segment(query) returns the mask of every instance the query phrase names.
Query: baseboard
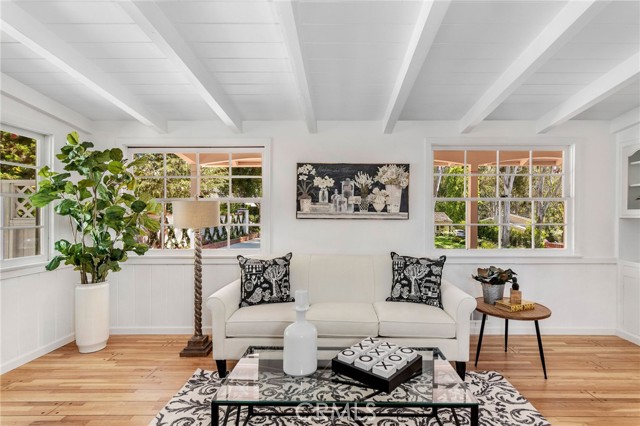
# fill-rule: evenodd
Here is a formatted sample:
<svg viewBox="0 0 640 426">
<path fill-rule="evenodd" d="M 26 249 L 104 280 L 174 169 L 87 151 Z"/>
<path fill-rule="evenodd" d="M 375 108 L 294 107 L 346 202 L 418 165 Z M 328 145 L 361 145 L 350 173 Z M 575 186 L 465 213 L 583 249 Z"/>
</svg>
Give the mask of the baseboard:
<svg viewBox="0 0 640 426">
<path fill-rule="evenodd" d="M 626 331 L 619 329 L 615 330 L 615 335 L 621 338 L 633 343 L 637 345 L 640 345 L 640 336 L 632 334 Z"/>
<path fill-rule="evenodd" d="M 544 322 L 540 322 L 541 335 L 616 335 L 616 330 L 611 328 L 579 327 L 548 327 L 544 325 Z M 509 335 L 535 335 L 535 327 L 532 321 L 523 322 L 509 321 Z M 499 324 L 485 324 L 484 335 L 504 335 L 504 323 L 502 320 Z M 470 334 L 480 335 L 481 321 L 471 321 Z"/>
<path fill-rule="evenodd" d="M 157 327 L 110 327 L 110 334 L 117 335 L 142 334 L 175 334 L 194 335 L 194 327 Z M 202 327 L 203 334 L 211 335 L 211 327 Z"/>
<path fill-rule="evenodd" d="M 75 334 L 73 333 L 39 348 L 26 354 L 17 357 L 5 363 L 0 366 L 0 374 L 3 374 L 25 364 L 67 344 L 75 340 Z"/>
</svg>

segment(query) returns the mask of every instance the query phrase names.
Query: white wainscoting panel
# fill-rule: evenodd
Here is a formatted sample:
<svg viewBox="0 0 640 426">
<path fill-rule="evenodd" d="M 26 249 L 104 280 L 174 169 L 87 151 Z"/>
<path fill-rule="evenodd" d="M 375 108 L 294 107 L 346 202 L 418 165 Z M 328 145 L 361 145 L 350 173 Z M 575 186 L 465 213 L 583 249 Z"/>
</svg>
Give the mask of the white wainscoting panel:
<svg viewBox="0 0 640 426">
<path fill-rule="evenodd" d="M 79 277 L 71 268 L 64 268 L 54 271 L 18 276 L 2 280 L 0 291 L 2 345 L 0 349 L 0 371 L 3 373 L 32 360 L 58 347 L 74 340 L 74 287 Z"/>
<path fill-rule="evenodd" d="M 625 261 L 620 261 L 618 265 L 618 296 L 620 309 L 618 313 L 618 324 L 617 335 L 636 344 L 640 345 L 640 263 Z"/>
</svg>

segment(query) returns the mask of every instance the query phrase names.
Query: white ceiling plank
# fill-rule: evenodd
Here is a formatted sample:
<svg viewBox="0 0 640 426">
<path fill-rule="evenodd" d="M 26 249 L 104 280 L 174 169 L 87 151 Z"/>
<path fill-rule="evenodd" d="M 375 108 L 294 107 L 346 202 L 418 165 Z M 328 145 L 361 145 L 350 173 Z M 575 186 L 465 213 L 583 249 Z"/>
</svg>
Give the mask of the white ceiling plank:
<svg viewBox="0 0 640 426">
<path fill-rule="evenodd" d="M 619 116 L 611 121 L 610 130 L 611 133 L 617 133 L 621 131 L 625 130 L 635 125 L 640 124 L 640 106 Z"/>
<path fill-rule="evenodd" d="M 167 123 L 144 105 L 123 86 L 101 70 L 94 64 L 79 54 L 76 50 L 14 3 L 5 2 L 2 8 L 2 15 L 0 19 L 3 31 L 26 46 L 93 91 L 140 122 L 162 133 L 167 133 Z"/>
<path fill-rule="evenodd" d="M 609 1 L 592 0 L 586 1 L 569 2 L 489 88 L 467 112 L 460 121 L 460 129 L 461 133 L 467 133 L 488 116 L 523 83 L 569 41 L 592 19 L 605 8 Z"/>
<path fill-rule="evenodd" d="M 195 88 L 197 92 L 204 101 L 223 122 L 235 132 L 242 132 L 242 117 L 212 73 L 206 67 L 193 51 L 164 13 L 156 2 L 142 2 L 127 1 L 118 3 L 148 36 L 163 52 L 175 66 L 177 66 Z"/>
<path fill-rule="evenodd" d="M 317 133 L 317 122 L 313 106 L 302 53 L 294 11 L 294 6 L 292 0 L 279 0 L 274 2 L 275 11 L 282 29 L 282 33 L 287 50 L 292 63 L 294 78 L 298 88 L 299 98 L 309 133 Z"/>
<path fill-rule="evenodd" d="M 640 75 L 640 54 L 635 54 L 619 65 L 586 87 L 540 118 L 537 122 L 536 127 L 538 133 L 543 133 L 567 121 L 628 85 L 634 82 L 636 78 Z"/>
<path fill-rule="evenodd" d="M 0 87 L 0 92 L 5 95 L 63 123 L 68 125 L 77 130 L 87 134 L 93 134 L 93 121 L 88 118 L 31 88 L 3 73 L 0 77 L 1 82 Z"/>
<path fill-rule="evenodd" d="M 450 4 L 450 1 L 424 1 L 420 11 L 399 73 L 383 118 L 383 131 L 386 135 L 392 132 L 409 96 L 434 40 Z"/>
</svg>

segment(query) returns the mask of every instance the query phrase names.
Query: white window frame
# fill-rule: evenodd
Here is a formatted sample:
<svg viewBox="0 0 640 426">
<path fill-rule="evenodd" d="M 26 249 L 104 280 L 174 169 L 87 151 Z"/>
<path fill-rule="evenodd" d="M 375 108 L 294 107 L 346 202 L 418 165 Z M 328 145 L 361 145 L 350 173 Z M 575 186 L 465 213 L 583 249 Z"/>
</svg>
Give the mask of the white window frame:
<svg viewBox="0 0 640 426">
<path fill-rule="evenodd" d="M 23 268 L 30 265 L 45 264 L 49 260 L 53 249 L 48 244 L 52 240 L 51 217 L 52 211 L 48 206 L 40 209 L 40 225 L 30 226 L 28 228 L 40 229 L 40 246 L 39 255 L 21 257 L 17 258 L 9 259 L 0 258 L 0 270 L 5 271 Z M 28 137 L 36 140 L 36 166 L 20 165 L 21 167 L 32 168 L 36 170 L 36 189 L 39 181 L 38 171 L 45 166 L 50 166 L 52 162 L 51 153 L 51 146 L 53 142 L 52 136 L 27 130 L 2 123 L 0 123 L 0 127 L 3 131 L 18 134 L 22 136 Z M 4 243 L 4 229 L 19 229 L 22 227 L 4 227 L 0 222 L 0 244 Z M 13 194 L 8 194 L 2 193 L 2 197 L 18 198 Z"/>
<path fill-rule="evenodd" d="M 451 144 L 443 143 L 444 139 L 433 140 L 427 139 L 426 161 L 427 167 L 426 177 L 427 205 L 426 248 L 429 252 L 464 257 L 532 257 L 575 256 L 575 171 L 575 144 L 566 140 L 534 140 L 523 138 L 510 140 L 492 139 L 479 139 L 471 142 L 470 139 L 459 139 Z M 563 151 L 563 199 L 565 203 L 565 248 L 510 248 L 482 249 L 478 248 L 444 249 L 435 247 L 435 202 L 445 200 L 435 198 L 433 193 L 434 169 L 434 152 L 440 150 L 463 151 L 548 151 L 552 150 Z M 448 198 L 446 201 L 470 201 L 471 197 Z M 495 198 L 482 198 L 482 201 L 499 201 L 503 199 L 497 193 Z M 516 201 L 537 201 L 532 197 L 514 199 Z M 465 224 L 465 235 L 469 235 L 467 229 L 470 224 Z M 530 172 L 529 176 L 534 175 Z"/>
<path fill-rule="evenodd" d="M 232 169 L 229 170 L 229 178 L 230 192 L 229 197 L 219 197 L 220 202 L 236 203 L 254 200 L 261 203 L 260 222 L 249 226 L 260 228 L 260 249 L 221 248 L 217 249 L 202 249 L 202 258 L 215 258 L 234 257 L 240 254 L 251 254 L 260 255 L 269 253 L 270 243 L 270 173 L 271 160 L 270 155 L 270 141 L 266 140 L 257 141 L 225 142 L 216 144 L 182 146 L 178 143 L 174 144 L 167 144 L 160 147 L 153 145 L 131 145 L 126 147 L 128 158 L 132 161 L 135 154 L 146 153 L 174 153 L 179 152 L 202 153 L 229 153 L 227 154 L 257 152 L 262 153 L 262 197 L 254 199 L 231 197 L 232 185 Z M 192 256 L 194 249 L 150 249 L 144 257 L 175 257 Z M 164 203 L 169 203 L 174 201 L 185 200 L 185 198 L 164 198 L 157 201 Z M 166 186 L 166 167 L 161 176 L 148 176 L 148 178 L 163 178 Z M 172 178 L 194 178 L 193 176 L 168 176 Z M 200 173 L 195 178 L 200 189 Z M 199 161 L 195 164 L 199 171 Z M 241 178 L 251 178 L 251 176 L 241 176 Z"/>
</svg>

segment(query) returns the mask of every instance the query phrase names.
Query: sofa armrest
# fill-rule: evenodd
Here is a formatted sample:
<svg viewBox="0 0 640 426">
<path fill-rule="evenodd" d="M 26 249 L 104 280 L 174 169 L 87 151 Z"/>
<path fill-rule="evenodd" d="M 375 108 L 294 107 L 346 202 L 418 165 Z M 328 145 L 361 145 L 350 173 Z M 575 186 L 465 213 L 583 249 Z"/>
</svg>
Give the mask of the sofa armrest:
<svg viewBox="0 0 640 426">
<path fill-rule="evenodd" d="M 471 315 L 477 306 L 476 299 L 444 279 L 441 286 L 442 298 L 443 309 L 456 321 L 456 338 L 458 341 L 458 352 L 461 358 L 453 361 L 468 361 L 469 357 L 469 344 Z"/>
<path fill-rule="evenodd" d="M 226 321 L 233 313 L 239 309 L 239 304 L 241 295 L 240 278 L 228 284 L 208 297 L 206 304 L 211 313 L 212 325 L 212 332 L 213 354 L 214 359 L 225 359 L 225 354 L 224 345 L 226 337 Z"/>
</svg>

